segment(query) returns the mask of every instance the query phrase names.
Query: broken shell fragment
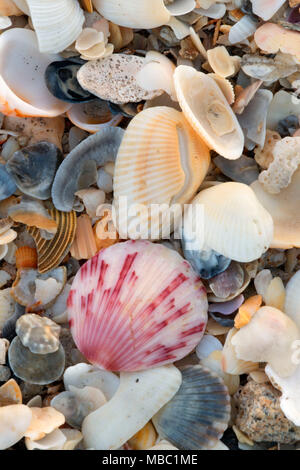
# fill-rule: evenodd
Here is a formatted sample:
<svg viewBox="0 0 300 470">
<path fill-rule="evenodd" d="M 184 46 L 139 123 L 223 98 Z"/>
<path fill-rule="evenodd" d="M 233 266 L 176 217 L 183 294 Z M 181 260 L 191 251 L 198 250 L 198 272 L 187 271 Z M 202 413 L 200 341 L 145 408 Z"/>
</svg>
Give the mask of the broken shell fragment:
<svg viewBox="0 0 300 470">
<path fill-rule="evenodd" d="M 59 336 L 61 328 L 56 323 L 49 319 L 35 314 L 27 314 L 22 316 L 17 320 L 16 327 L 16 332 L 21 341 L 24 346 L 29 348 L 32 353 L 39 354 L 46 354 L 53 353 L 59 349 Z"/>
<path fill-rule="evenodd" d="M 274 145 L 273 152 L 273 160 L 270 164 L 267 170 L 263 171 L 259 176 L 258 180 L 263 186 L 265 190 L 271 194 L 278 194 L 283 189 L 288 187 L 291 182 L 292 177 L 299 165 L 300 161 L 300 137 L 286 137 L 279 141 Z"/>
<path fill-rule="evenodd" d="M 259 258 L 268 248 L 272 242 L 273 234 L 273 223 L 272 218 L 259 202 L 254 193 L 247 185 L 241 183 L 229 182 L 216 185 L 200 192 L 193 201 L 193 205 L 200 205 L 204 222 L 204 233 L 196 233 L 197 237 L 198 249 L 203 249 L 203 244 L 207 245 L 218 253 L 232 260 L 243 262 L 253 261 Z M 198 224 L 198 230 L 202 229 L 202 225 Z"/>
<path fill-rule="evenodd" d="M 249 185 L 253 182 L 258 179 L 259 175 L 258 165 L 253 158 L 242 155 L 239 159 L 235 160 L 229 160 L 224 158 L 220 156 L 215 157 L 213 161 L 216 166 L 221 170 L 224 175 L 228 177 L 232 180 L 236 182 L 243 183 Z"/>
<path fill-rule="evenodd" d="M 36 384 L 43 385 L 51 383 L 59 379 L 63 372 L 65 365 L 65 353 L 63 348 L 60 344 L 58 351 L 48 354 L 34 354 L 27 348 L 23 346 L 20 339 L 16 336 L 11 343 L 8 354 L 9 362 L 11 368 L 16 376 L 23 380 L 32 384 Z"/>
<path fill-rule="evenodd" d="M 51 194 L 51 188 L 55 174 L 59 164 L 62 159 L 62 153 L 54 144 L 47 142 L 39 142 L 39 143 L 24 148 L 15 152 L 6 164 L 6 170 L 10 173 L 19 189 L 25 194 L 35 198 L 45 200 L 49 198 Z"/>
<path fill-rule="evenodd" d="M 160 436 L 166 439 L 179 449 L 190 450 L 209 448 L 213 447 L 222 436 L 228 425 L 230 414 L 230 399 L 226 388 L 222 380 L 201 365 L 196 365 L 182 369 L 182 383 L 176 395 L 154 416 L 153 421 L 156 428 Z"/>
<path fill-rule="evenodd" d="M 268 0 L 263 2 L 263 5 L 261 1 L 262 0 L 251 0 L 253 13 L 260 17 L 261 18 L 265 21 L 271 19 L 274 15 L 285 2 L 285 0 Z"/>
<path fill-rule="evenodd" d="M 298 32 L 286 29 L 276 24 L 270 23 L 265 23 L 257 29 L 254 35 L 255 42 L 260 49 L 269 53 L 277 53 L 279 50 L 284 53 L 290 54 L 294 56 L 299 60 L 300 58 L 299 45 L 300 47 L 300 38 Z"/>
<path fill-rule="evenodd" d="M 58 394 L 52 399 L 51 404 L 54 408 L 64 415 L 67 423 L 71 426 L 77 429 L 81 429 L 83 420 L 91 413 L 95 411 L 105 404 L 107 400 L 101 390 L 89 386 L 79 389 L 70 385 L 69 390 Z"/>
<path fill-rule="evenodd" d="M 92 184 L 96 183 L 98 167 L 103 166 L 107 163 L 115 160 L 119 147 L 123 137 L 124 131 L 119 128 L 109 127 L 102 130 L 84 140 L 71 151 L 61 164 L 56 174 L 52 188 L 52 197 L 55 208 L 62 211 L 71 212 L 73 205 L 76 191 L 87 188 Z"/>
<path fill-rule="evenodd" d="M 295 371 L 297 366 L 293 360 L 293 350 L 292 348 L 293 342 L 299 340 L 300 334 L 296 324 L 286 315 L 279 310 L 272 307 L 265 306 L 259 309 L 255 314 L 249 323 L 242 328 L 233 336 L 231 341 L 235 349 L 237 357 L 246 361 L 261 362 L 268 362 L 271 366 L 280 376 L 285 377 L 292 375 Z"/>
<path fill-rule="evenodd" d="M 271 214 L 274 224 L 274 234 L 271 246 L 273 248 L 277 248 L 286 249 L 294 247 L 300 247 L 300 222 L 299 205 L 298 203 L 300 195 L 300 170 L 297 170 L 293 176 L 291 182 L 287 188 L 281 190 L 279 194 L 268 194 L 258 180 L 251 184 L 251 188 L 255 193 L 257 198 L 265 209 Z"/>
<path fill-rule="evenodd" d="M 103 128 L 111 126 L 117 126 L 121 121 L 123 117 L 119 114 L 114 115 L 112 114 L 108 103 L 99 99 L 95 99 L 86 103 L 76 104 L 72 106 L 70 110 L 67 111 L 67 115 L 70 121 L 76 126 L 90 133 L 95 133 L 102 130 Z"/>
<path fill-rule="evenodd" d="M 129 371 L 140 370 L 176 361 L 187 355 L 199 342 L 203 334 L 207 317 L 207 303 L 203 285 L 190 266 L 178 253 L 163 246 L 146 241 L 129 241 L 116 244 L 101 251 L 80 269 L 74 279 L 68 300 L 69 320 L 72 334 L 77 347 L 90 362 L 106 370 Z M 116 292 L 116 308 L 101 297 L 107 292 Z M 128 294 L 128 285 L 134 285 L 135 289 Z M 140 288 L 143 289 L 143 298 L 139 297 Z M 119 323 L 120 314 L 123 319 L 121 328 Z M 147 313 L 147 326 L 143 321 Z M 111 334 L 104 334 L 108 327 Z M 146 263 L 147 271 L 143 270 Z M 148 289 L 143 288 L 146 284 Z M 164 319 L 162 324 L 161 315 Z"/>
<path fill-rule="evenodd" d="M 12 0 L 1 0 L 0 3 L 0 15 L 3 16 L 16 16 L 23 15 L 23 13 Z"/>
<path fill-rule="evenodd" d="M 235 318 L 234 324 L 235 328 L 239 329 L 249 323 L 252 317 L 261 306 L 262 304 L 262 297 L 261 295 L 257 295 L 255 296 L 249 297 L 242 305 L 239 309 L 238 313 Z"/>
<path fill-rule="evenodd" d="M 22 393 L 20 388 L 16 381 L 14 379 L 10 379 L 4 384 L 0 387 L 0 407 L 17 404 L 22 404 Z"/>
<path fill-rule="evenodd" d="M 142 231 L 151 234 L 151 238 L 160 238 L 164 230 L 164 221 L 171 212 L 173 203 L 183 204 L 193 197 L 207 173 L 210 161 L 209 150 L 193 130 L 185 119 L 183 114 L 172 108 L 164 107 L 154 107 L 141 112 L 130 123 L 126 131 L 118 152 L 114 178 L 114 205 L 117 211 L 117 228 L 122 238 L 138 238 L 140 233 L 136 230 L 137 224 L 141 223 Z M 151 204 L 166 204 L 162 214 L 149 210 Z M 129 210 L 124 210 L 122 202 L 126 196 Z M 133 210 L 143 204 L 146 210 L 141 212 Z M 173 221 L 176 225 L 176 214 Z M 170 230 L 170 226 L 166 226 L 166 230 Z"/>
<path fill-rule="evenodd" d="M 284 311 L 297 325 L 300 331 L 300 270 L 293 275 L 289 281 L 286 286 L 286 295 L 285 300 Z"/>
<path fill-rule="evenodd" d="M 36 407 L 31 407 L 30 409 L 32 413 L 32 420 L 28 428 L 25 433 L 25 437 L 33 440 L 37 440 L 41 439 L 65 423 L 65 419 L 62 413 L 51 407 L 46 407 L 42 408 Z"/>
<path fill-rule="evenodd" d="M 60 61 L 56 61 L 49 64 L 45 72 L 45 78 L 47 87 L 51 94 L 56 97 L 56 98 L 68 103 L 75 103 L 82 102 L 94 99 L 92 95 L 81 87 L 77 79 L 77 73 L 80 68 L 85 62 L 77 58 L 69 58 L 71 59 Z"/>
<path fill-rule="evenodd" d="M 148 0 L 132 0 L 129 2 L 126 0 L 93 0 L 94 7 L 101 15 L 110 21 L 118 25 L 136 29 L 149 29 L 158 27 L 168 23 L 171 15 L 164 3 L 164 0 L 152 0 L 150 4 Z"/>
<path fill-rule="evenodd" d="M 207 55 L 209 64 L 217 75 L 224 78 L 229 77 L 235 75 L 238 71 L 240 63 L 240 59 L 238 56 L 232 57 L 229 54 L 227 50 L 224 46 L 218 46 L 214 48 L 207 51 Z"/>
<path fill-rule="evenodd" d="M 167 366 L 157 367 L 145 371 L 126 373 L 128 372 L 121 372 L 120 377 L 120 386 L 113 398 L 100 408 L 86 417 L 83 423 L 82 430 L 86 446 L 99 450 L 112 450 L 117 449 L 146 425 L 146 424 L 159 410 L 163 406 L 175 395 L 179 388 L 181 383 L 181 375 L 179 370 L 171 364 Z M 123 420 L 126 415 L 125 426 Z"/>
<path fill-rule="evenodd" d="M 254 34 L 257 29 L 257 22 L 252 20 L 254 18 L 249 15 L 244 15 L 241 19 L 234 24 L 230 29 L 228 37 L 230 43 L 232 44 L 236 44 L 241 42 Z"/>
<path fill-rule="evenodd" d="M 38 49 L 37 39 L 35 34 L 32 30 L 17 28 L 13 28 L 1 34 L 0 43 L 0 50 L 2 59 L 0 65 L 0 110 L 3 114 L 22 117 L 31 116 L 41 116 L 50 117 L 57 116 L 65 112 L 69 105 L 57 99 L 51 95 L 46 86 L 44 78 L 44 73 L 48 65 L 55 60 L 57 60 L 57 56 L 50 54 L 41 54 Z M 22 64 L 22 74 L 16 74 L 16 69 L 20 70 L 20 64 Z"/>
<path fill-rule="evenodd" d="M 131 102 L 137 103 L 142 100 L 146 100 L 151 99 L 162 94 L 163 90 L 148 91 L 140 86 L 136 80 L 136 75 L 144 66 L 145 59 L 134 55 L 118 54 L 114 54 L 107 58 L 89 61 L 78 70 L 77 78 L 82 88 L 103 100 L 107 100 L 114 103 L 119 104 Z"/>
<path fill-rule="evenodd" d="M 70 248 L 70 252 L 72 257 L 79 260 L 84 259 L 89 259 L 93 257 L 97 252 L 97 246 L 94 234 L 91 223 L 91 219 L 86 213 L 77 218 L 77 225 L 74 240 Z"/>
<path fill-rule="evenodd" d="M 27 231 L 31 234 L 35 241 L 38 254 L 38 270 L 40 273 L 44 273 L 58 267 L 67 254 L 74 240 L 76 231 L 77 221 L 76 214 L 74 211 L 68 212 L 62 212 L 55 209 L 51 209 L 50 214 L 52 218 L 57 224 L 57 230 L 53 238 L 47 240 L 41 236 L 40 230 L 35 227 L 29 227 Z"/>
<path fill-rule="evenodd" d="M 80 33 L 85 19 L 83 12 L 77 0 L 42 0 L 26 0 L 30 13 L 31 20 L 36 33 L 39 45 L 39 50 L 43 53 L 58 53 L 62 51 L 72 44 L 76 40 Z"/>
<path fill-rule="evenodd" d="M 20 202 L 11 206 L 8 210 L 9 215 L 15 222 L 19 222 L 29 226 L 39 227 L 37 228 L 43 229 L 52 234 L 55 234 L 57 230 L 57 223 L 51 217 L 41 201 L 27 197 L 23 197 Z"/>
<path fill-rule="evenodd" d="M 0 449 L 4 450 L 9 448 L 15 444 L 24 437 L 26 431 L 30 424 L 32 417 L 32 413 L 30 408 L 24 405 L 20 404 L 15 404 L 17 405 L 12 405 L 0 407 Z"/>
<path fill-rule="evenodd" d="M 62 266 L 40 275 L 37 270 L 26 268 L 19 269 L 12 288 L 11 294 L 20 305 L 27 306 L 32 306 L 38 303 L 39 306 L 47 307 L 48 305 L 52 303 L 62 290 L 65 284 L 66 278 L 66 268 Z"/>
<path fill-rule="evenodd" d="M 176 68 L 174 75 L 174 82 L 178 100 L 181 107 L 186 118 L 201 138 L 206 142 L 209 147 L 213 149 L 226 158 L 231 159 L 236 159 L 240 157 L 242 153 L 244 144 L 244 136 L 237 120 L 222 92 L 212 77 L 187 66 L 180 66 Z"/>
<path fill-rule="evenodd" d="M 1 164 L 0 167 L 0 200 L 3 200 L 9 197 L 14 194 L 14 193 L 17 189 L 17 187 L 13 178 L 12 177 L 7 171 L 5 166 Z"/>
<path fill-rule="evenodd" d="M 221 358 L 222 365 L 222 369 L 226 374 L 237 375 L 247 374 L 258 369 L 260 364 L 253 362 L 249 361 L 245 361 L 237 357 L 234 347 L 232 344 L 232 339 L 238 330 L 236 328 L 232 328 L 228 333 L 226 337 L 225 343 L 222 352 L 222 360 Z"/>
<path fill-rule="evenodd" d="M 67 442 L 67 438 L 62 430 L 56 429 L 49 434 L 47 434 L 44 438 L 37 440 L 39 441 L 34 441 L 27 437 L 25 439 L 25 443 L 27 450 L 36 450 L 34 449 L 43 450 L 64 450 L 64 446 Z"/>
</svg>

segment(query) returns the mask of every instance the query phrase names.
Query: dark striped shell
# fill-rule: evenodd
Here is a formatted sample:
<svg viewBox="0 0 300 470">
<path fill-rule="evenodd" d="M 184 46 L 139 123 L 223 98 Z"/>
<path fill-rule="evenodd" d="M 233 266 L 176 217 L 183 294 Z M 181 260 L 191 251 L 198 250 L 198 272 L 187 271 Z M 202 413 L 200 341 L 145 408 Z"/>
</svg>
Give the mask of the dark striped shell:
<svg viewBox="0 0 300 470">
<path fill-rule="evenodd" d="M 194 365 L 182 369 L 182 383 L 180 388 L 172 400 L 159 411 L 153 419 L 154 424 L 161 437 L 166 439 L 179 449 L 184 450 L 204 450 L 214 447 L 223 434 L 227 427 L 230 417 L 230 397 L 226 387 L 221 379 L 207 369 L 200 365 Z"/>
<path fill-rule="evenodd" d="M 38 270 L 40 273 L 44 273 L 59 266 L 67 254 L 74 239 L 76 230 L 76 214 L 74 211 L 68 212 L 63 212 L 53 209 L 49 211 L 51 216 L 57 224 L 57 231 L 53 238 L 49 240 L 41 237 L 39 228 L 33 227 L 28 227 L 28 232 L 31 234 L 35 241 L 38 254 Z"/>
</svg>

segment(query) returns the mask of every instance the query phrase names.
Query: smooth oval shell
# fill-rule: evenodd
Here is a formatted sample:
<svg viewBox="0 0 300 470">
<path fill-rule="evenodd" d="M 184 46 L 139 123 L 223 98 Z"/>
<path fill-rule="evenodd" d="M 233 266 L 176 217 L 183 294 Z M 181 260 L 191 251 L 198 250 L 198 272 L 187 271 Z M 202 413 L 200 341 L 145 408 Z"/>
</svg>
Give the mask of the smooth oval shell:
<svg viewBox="0 0 300 470">
<path fill-rule="evenodd" d="M 0 450 L 5 450 L 12 446 L 22 439 L 26 431 L 30 424 L 32 417 L 32 412 L 29 407 L 21 404 L 15 404 L 17 405 L 12 405 L 0 407 Z"/>
<path fill-rule="evenodd" d="M 23 346 L 19 338 L 15 337 L 10 346 L 8 353 L 9 363 L 15 375 L 26 382 L 33 384 L 45 385 L 53 382 L 59 379 L 63 372 L 65 364 L 65 353 L 62 345 L 60 345 L 58 351 L 48 354 L 34 354 L 27 348 Z"/>
<path fill-rule="evenodd" d="M 192 270 L 189 264 L 182 259 L 178 253 L 163 246 L 146 241 L 129 241 L 114 245 L 101 251 L 81 268 L 75 277 L 68 300 L 69 321 L 74 340 L 78 348 L 90 362 L 105 370 L 130 371 L 139 370 L 176 361 L 188 354 L 198 343 L 203 334 L 207 317 L 206 295 L 202 283 Z"/>
<path fill-rule="evenodd" d="M 44 141 L 46 142 L 40 142 L 31 146 L 25 147 L 15 152 L 6 164 L 6 170 L 10 173 L 19 189 L 24 193 L 35 198 L 45 200 L 51 197 L 51 187 L 58 166 L 62 158 L 62 153 L 54 144 Z"/>
<path fill-rule="evenodd" d="M 62 51 L 72 44 L 77 38 L 82 30 L 85 19 L 83 12 L 77 0 L 42 0 L 26 0 L 30 13 L 32 23 L 37 35 L 40 51 L 43 53 L 58 53 Z"/>
<path fill-rule="evenodd" d="M 209 151 L 207 147 L 192 129 L 182 114 L 174 109 L 166 107 L 154 107 L 141 112 L 130 123 L 126 131 L 118 152 L 116 163 L 114 179 L 114 204 L 117 209 L 117 227 L 120 234 L 123 238 L 136 238 L 130 231 L 131 226 L 135 227 L 139 216 L 147 231 L 151 232 L 151 238 L 158 238 L 163 225 L 158 215 L 150 214 L 151 204 L 165 204 L 170 206 L 174 203 L 182 204 L 189 201 L 193 197 L 208 171 L 210 160 Z M 136 204 L 143 204 L 149 212 L 146 219 L 143 215 L 130 218 L 128 212 Z M 126 197 L 127 207 L 124 212 L 121 202 L 122 197 Z M 156 230 L 158 237 L 153 236 Z M 165 211 L 171 210 L 168 206 Z"/>
<path fill-rule="evenodd" d="M 234 160 L 240 157 L 242 153 L 244 144 L 244 136 L 239 124 L 225 97 L 213 78 L 206 74 L 197 71 L 191 67 L 187 66 L 180 66 L 176 68 L 174 75 L 174 80 L 178 101 L 186 118 L 198 134 L 207 144 L 211 148 L 226 158 Z"/>
<path fill-rule="evenodd" d="M 65 112 L 69 105 L 57 99 L 51 95 L 46 86 L 44 78 L 44 73 L 48 65 L 55 60 L 59 60 L 57 56 L 52 54 L 41 54 L 38 49 L 36 34 L 32 30 L 17 28 L 13 28 L 1 34 L 0 41 L 0 52 L 1 56 L 0 67 L 0 110 L 3 114 L 24 117 L 29 116 L 52 117 L 57 116 Z M 16 73 L 16 71 L 21 69 L 21 73 Z"/>
<path fill-rule="evenodd" d="M 83 422 L 82 431 L 84 437 L 85 445 L 98 450 L 110 450 L 117 449 L 146 425 L 146 424 L 160 408 L 174 396 L 181 384 L 181 375 L 179 370 L 172 365 L 159 367 L 144 371 L 127 373 L 121 371 L 120 378 L 120 386 L 114 397 L 99 409 L 89 415 Z"/>
<path fill-rule="evenodd" d="M 75 192 L 81 189 L 85 189 L 96 182 L 97 178 L 97 168 L 115 160 L 124 133 L 123 129 L 110 127 L 100 131 L 84 140 L 71 151 L 61 164 L 56 174 L 52 188 L 52 198 L 56 209 L 68 212 L 72 210 L 75 196 Z"/>
<path fill-rule="evenodd" d="M 85 62 L 82 60 L 75 58 L 61 61 L 56 61 L 49 64 L 45 72 L 45 78 L 47 87 L 51 94 L 56 97 L 56 98 L 69 103 L 75 103 L 82 102 L 94 99 L 93 95 L 81 88 L 77 79 L 77 73 L 80 68 Z"/>
<path fill-rule="evenodd" d="M 166 24 L 169 20 L 171 15 L 165 6 L 163 0 L 151 0 L 151 3 L 147 0 L 132 0 L 129 2 L 126 0 L 93 0 L 94 7 L 99 13 L 107 19 L 118 25 L 138 29 L 152 29 Z"/>
<path fill-rule="evenodd" d="M 155 426 L 160 436 L 166 439 L 179 449 L 184 450 L 196 450 L 213 447 L 222 436 L 228 425 L 230 417 L 230 398 L 226 388 L 222 380 L 214 374 L 200 365 L 186 367 L 182 371 L 182 384 L 175 396 L 156 414 L 153 420 Z"/>
</svg>

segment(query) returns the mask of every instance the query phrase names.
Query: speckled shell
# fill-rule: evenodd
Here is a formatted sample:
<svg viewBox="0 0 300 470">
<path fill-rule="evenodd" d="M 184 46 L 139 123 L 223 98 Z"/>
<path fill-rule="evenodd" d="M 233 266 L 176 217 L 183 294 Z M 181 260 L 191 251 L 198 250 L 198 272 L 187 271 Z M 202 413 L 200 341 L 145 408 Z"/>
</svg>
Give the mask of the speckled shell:
<svg viewBox="0 0 300 470">
<path fill-rule="evenodd" d="M 35 241 L 38 254 L 38 269 L 41 274 L 57 267 L 62 261 L 68 252 L 70 247 L 73 242 L 75 236 L 77 223 L 76 214 L 74 211 L 68 213 L 59 211 L 55 209 L 49 211 L 52 219 L 54 219 L 57 224 L 57 231 L 53 238 L 49 240 L 41 237 L 39 228 L 33 227 L 28 227 L 28 232 L 31 234 Z"/>
<path fill-rule="evenodd" d="M 227 389 L 222 380 L 209 370 L 200 365 L 190 366 L 182 370 L 182 383 L 180 388 L 172 400 L 159 411 L 153 419 L 154 424 L 160 436 L 166 439 L 179 449 L 184 450 L 198 450 L 212 448 L 222 436 L 227 427 L 230 416 L 230 398 Z"/>
<path fill-rule="evenodd" d="M 68 300 L 68 309 L 71 331 L 77 347 L 89 361 L 103 369 L 119 371 L 135 371 L 170 363 L 183 358 L 198 344 L 203 334 L 207 319 L 207 303 L 205 290 L 200 280 L 193 271 L 191 267 L 178 253 L 163 246 L 146 241 L 130 241 L 114 245 L 103 250 L 86 263 L 78 272 L 74 279 Z"/>
</svg>

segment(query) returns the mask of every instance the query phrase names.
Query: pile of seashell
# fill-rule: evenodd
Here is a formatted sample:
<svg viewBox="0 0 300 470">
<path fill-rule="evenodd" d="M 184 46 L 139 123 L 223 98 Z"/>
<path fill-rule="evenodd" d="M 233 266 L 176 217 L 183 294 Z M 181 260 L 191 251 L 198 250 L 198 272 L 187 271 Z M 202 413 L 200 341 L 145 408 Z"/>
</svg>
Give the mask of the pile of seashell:
<svg viewBox="0 0 300 470">
<path fill-rule="evenodd" d="M 35 450 L 234 450 L 300 448 L 300 111 L 300 0 L 0 0 L 0 449 Z"/>
</svg>

